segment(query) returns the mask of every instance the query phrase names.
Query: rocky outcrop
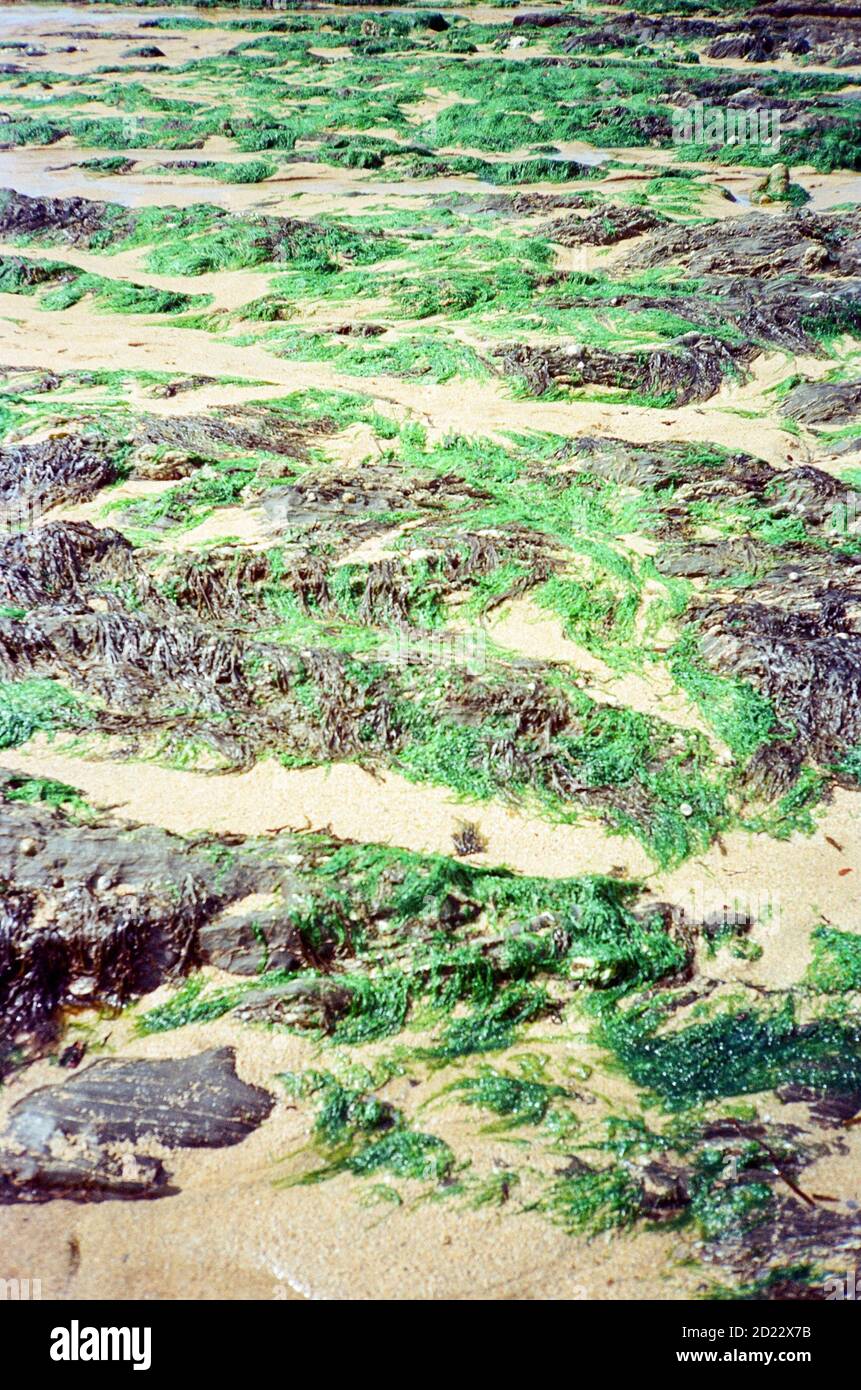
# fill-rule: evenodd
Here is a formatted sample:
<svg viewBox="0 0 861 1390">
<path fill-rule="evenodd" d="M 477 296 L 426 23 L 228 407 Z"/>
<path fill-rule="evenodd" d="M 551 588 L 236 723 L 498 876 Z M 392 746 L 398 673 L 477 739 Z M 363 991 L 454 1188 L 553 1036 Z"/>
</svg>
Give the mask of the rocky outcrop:
<svg viewBox="0 0 861 1390">
<path fill-rule="evenodd" d="M 791 390 L 782 402 L 782 412 L 786 417 L 808 425 L 842 424 L 861 418 L 861 379 L 838 383 L 820 382 L 802 382 Z"/>
<path fill-rule="evenodd" d="M 0 1139 L 0 1201 L 43 1201 L 58 1197 L 84 1199 L 145 1197 L 168 1195 L 168 1174 L 162 1159 L 147 1150 L 189 1148 L 222 1148 L 240 1143 L 270 1115 L 274 1102 L 268 1091 L 245 1083 L 236 1074 L 234 1049 L 222 1046 L 187 1058 L 160 1060 L 100 1059 L 61 1085 L 38 1088 L 13 1106 Z"/>
</svg>

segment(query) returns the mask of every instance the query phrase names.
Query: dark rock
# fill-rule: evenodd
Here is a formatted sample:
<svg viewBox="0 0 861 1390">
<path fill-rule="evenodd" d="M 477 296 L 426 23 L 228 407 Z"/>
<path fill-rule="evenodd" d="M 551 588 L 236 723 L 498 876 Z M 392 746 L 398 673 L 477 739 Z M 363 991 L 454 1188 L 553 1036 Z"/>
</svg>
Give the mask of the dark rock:
<svg viewBox="0 0 861 1390">
<path fill-rule="evenodd" d="M 346 323 L 335 328 L 333 332 L 340 336 L 351 336 L 363 338 L 368 338 L 380 336 L 387 331 L 384 325 L 360 322 L 362 323 Z"/>
<path fill-rule="evenodd" d="M 30 197 L 7 188 L 0 190 L 0 235 L 11 240 L 48 233 L 73 246 L 88 247 L 93 237 L 102 232 L 111 208 L 111 227 L 121 236 L 131 229 L 132 216 L 116 206 L 80 197 L 61 198 L 43 197 Z"/>
<path fill-rule="evenodd" d="M 283 911 L 267 911 L 260 913 L 224 916 L 204 925 L 199 934 L 200 957 L 203 962 L 238 975 L 256 975 L 265 970 L 295 970 L 309 963 L 300 932 Z"/>
<path fill-rule="evenodd" d="M 217 384 L 218 379 L 204 374 L 196 373 L 161 385 L 157 385 L 152 388 L 152 394 L 160 398 L 167 399 L 173 398 L 177 395 L 209 385 Z"/>
<path fill-rule="evenodd" d="M 60 1085 L 38 1088 L 11 1108 L 7 1127 L 0 1139 L 0 1202 L 42 1202 L 58 1198 L 77 1200 L 131 1199 L 170 1195 L 169 1175 L 161 1159 L 145 1151 L 153 1145 L 169 1148 L 224 1147 L 238 1144 L 270 1115 L 274 1103 L 267 1090 L 244 1083 L 236 1074 L 234 1049 L 224 1046 L 187 1058 L 161 1061 L 102 1059 Z"/>
<path fill-rule="evenodd" d="M 786 417 L 806 424 L 824 424 L 855 419 L 861 414 L 861 378 L 853 381 L 839 383 L 817 382 L 804 382 L 795 387 L 783 400 L 781 410 Z"/>
<path fill-rule="evenodd" d="M 776 515 L 787 515 L 800 517 L 810 528 L 833 524 L 838 514 L 837 509 L 842 506 L 857 510 L 861 503 L 861 494 L 849 490 L 845 484 L 830 474 L 811 466 L 803 466 L 782 471 L 776 475 L 773 489 L 774 497 L 772 508 Z"/>
<path fill-rule="evenodd" d="M 86 1054 L 87 1048 L 87 1044 L 78 1039 L 62 1050 L 58 1058 L 58 1065 L 68 1069 L 75 1069 L 83 1059 Z"/>
<path fill-rule="evenodd" d="M 155 45 L 141 45 L 123 51 L 120 56 L 124 58 L 142 58 L 149 59 L 165 57 L 164 51 Z"/>
<path fill-rule="evenodd" d="M 444 489 L 448 498 L 452 498 L 452 487 L 457 485 L 454 479 L 429 480 L 407 484 L 399 471 L 391 468 L 365 466 L 359 474 L 346 477 L 341 473 L 321 470 L 288 486 L 268 489 L 262 499 L 263 509 L 272 526 L 290 531 L 316 530 L 318 526 L 364 523 L 375 524 L 376 518 L 407 507 L 438 505 L 439 495 Z"/>
<path fill-rule="evenodd" d="M 773 55 L 775 41 L 766 33 L 741 33 L 724 36 L 713 41 L 705 50 L 705 56 L 718 59 L 742 58 L 752 62 L 763 62 Z"/>
<path fill-rule="evenodd" d="M 733 107 L 737 106 L 748 107 L 760 107 L 763 103 L 763 96 L 760 90 L 754 86 L 750 86 L 735 92 L 728 98 L 727 105 Z"/>
<path fill-rule="evenodd" d="M 337 979 L 324 977 L 315 979 L 294 979 L 282 984 L 248 992 L 234 1011 L 235 1017 L 245 1022 L 261 1022 L 295 1028 L 307 1028 L 331 1033 L 339 1021 L 348 1014 L 354 998 L 352 991 Z"/>
<path fill-rule="evenodd" d="M 542 234 L 552 241 L 564 246 L 590 245 L 603 246 L 612 245 L 663 225 L 665 219 L 645 208 L 608 206 L 584 218 L 571 216 L 549 223 L 542 228 Z"/>
<path fill-rule="evenodd" d="M 177 481 L 191 475 L 204 462 L 199 457 L 180 450 L 162 450 L 158 445 L 144 445 L 134 452 L 132 463 L 133 473 L 136 478 L 158 481 Z"/>
<path fill-rule="evenodd" d="M 515 15 L 511 21 L 514 28 L 528 27 L 533 28 L 543 28 L 556 26 L 581 20 L 581 14 L 576 11 L 556 11 L 526 12 Z"/>
<path fill-rule="evenodd" d="M 700 577 L 712 579 L 754 571 L 758 568 L 761 557 L 761 547 L 746 537 L 737 540 L 723 541 L 703 541 L 690 544 L 666 547 L 656 559 L 656 566 L 661 573 L 684 577 Z"/>
<path fill-rule="evenodd" d="M 125 1154 L 120 1157 L 81 1152 L 58 1157 L 47 1154 L 8 1152 L 0 1147 L 0 1205 L 16 1202 L 39 1203 L 57 1199 L 87 1201 L 157 1197 L 171 1195 L 173 1189 L 168 1187 L 168 1175 L 163 1163 L 158 1159 L 142 1155 Z"/>
<path fill-rule="evenodd" d="M 653 1161 L 640 1168 L 637 1174 L 642 1184 L 644 1206 L 652 1220 L 670 1220 L 686 1208 L 690 1201 L 687 1174 L 659 1161 Z"/>
<path fill-rule="evenodd" d="M 765 281 L 790 272 L 852 274 L 861 270 L 855 240 L 861 233 L 861 211 L 842 214 L 819 214 L 804 210 L 791 212 L 779 218 L 756 213 L 715 225 L 686 226 L 676 225 L 658 230 L 643 244 L 632 250 L 625 259 L 625 268 L 632 269 L 678 264 L 694 275 L 743 276 Z"/>
<path fill-rule="evenodd" d="M 254 891 L 272 891 L 283 875 L 279 865 L 239 861 L 218 873 L 215 863 L 191 842 L 153 827 L 129 828 L 108 821 L 76 825 L 45 805 L 6 800 L 0 818 L 0 860 L 5 885 L 0 896 L 0 1067 L 11 1046 L 30 1040 L 40 1043 L 53 1039 L 62 1008 L 83 1003 L 118 1006 L 199 964 L 197 932 L 229 903 Z M 2 772 L 0 790 L 12 789 L 26 779 Z"/>
<path fill-rule="evenodd" d="M 86 887 L 88 880 L 109 878 L 115 865 L 98 861 L 99 850 L 117 846 L 118 841 L 94 829 L 89 837 L 80 837 L 79 854 L 88 861 L 79 879 L 66 885 L 63 876 L 69 869 L 69 856 L 56 857 L 59 837 L 36 840 L 36 853 L 28 855 L 29 842 L 20 840 L 3 860 L 5 872 L 18 868 L 16 890 L 7 890 L 0 899 L 0 1042 L 13 1043 L 26 1035 L 51 1038 L 59 1010 L 65 1005 L 123 1003 L 173 975 L 184 972 L 194 960 L 195 930 L 207 907 L 205 892 L 186 880 L 177 899 L 165 886 L 120 894 Z M 63 888 L 39 891 L 24 886 L 28 879 L 60 880 Z M 142 873 L 131 861 L 126 865 L 127 883 Z"/>
<path fill-rule="evenodd" d="M 828 444 L 828 453 L 838 456 L 857 453 L 861 450 L 861 435 L 838 440 L 831 440 Z"/>
<path fill-rule="evenodd" d="M 267 1090 L 244 1083 L 236 1074 L 234 1049 L 222 1046 L 188 1058 L 163 1060 L 100 1059 L 61 1085 L 40 1088 L 12 1106 L 4 1138 L 34 1154 L 50 1154 L 57 1141 L 79 1139 L 102 1146 L 134 1144 L 150 1139 L 168 1148 L 195 1147 L 217 1148 L 238 1144 L 270 1115 L 274 1102 Z"/>
</svg>

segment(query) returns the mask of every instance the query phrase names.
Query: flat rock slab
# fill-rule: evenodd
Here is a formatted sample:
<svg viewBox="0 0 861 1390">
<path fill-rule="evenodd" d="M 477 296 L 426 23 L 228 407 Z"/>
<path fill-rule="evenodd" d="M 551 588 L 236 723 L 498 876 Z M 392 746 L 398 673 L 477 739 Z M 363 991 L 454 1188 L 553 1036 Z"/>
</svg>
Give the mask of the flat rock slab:
<svg viewBox="0 0 861 1390">
<path fill-rule="evenodd" d="M 149 1156 L 133 1155 L 115 1156 L 103 1154 L 73 1153 L 60 1157 L 45 1155 L 11 1153 L 0 1150 L 0 1206 L 17 1202 L 42 1203 L 57 1199 L 81 1201 L 124 1200 L 169 1196 L 176 1190 L 168 1186 L 168 1175 L 162 1161 Z"/>
<path fill-rule="evenodd" d="M 245 1083 L 236 1075 L 234 1049 L 222 1046 L 188 1058 L 163 1060 L 100 1060 L 61 1085 L 41 1088 L 18 1102 L 11 1111 L 6 1138 L 24 1146 L 31 1153 L 45 1153 L 56 1140 L 78 1138 L 100 1145 L 136 1143 L 148 1137 L 169 1148 L 230 1146 L 240 1142 L 269 1116 L 274 1100 L 266 1090 Z"/>
<path fill-rule="evenodd" d="M 861 411 L 861 378 L 843 383 L 803 382 L 790 391 L 783 401 L 782 410 L 784 415 L 791 419 L 808 424 L 824 424 L 856 419 Z"/>
</svg>

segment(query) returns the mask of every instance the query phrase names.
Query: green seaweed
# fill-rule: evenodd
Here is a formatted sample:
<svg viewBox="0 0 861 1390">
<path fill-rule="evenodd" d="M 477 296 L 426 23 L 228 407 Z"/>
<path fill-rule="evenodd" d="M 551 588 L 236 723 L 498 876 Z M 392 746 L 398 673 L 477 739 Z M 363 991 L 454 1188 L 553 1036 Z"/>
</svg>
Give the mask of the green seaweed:
<svg viewBox="0 0 861 1390">
<path fill-rule="evenodd" d="M 0 748 L 12 748 L 26 742 L 38 732 L 52 733 L 60 730 L 79 727 L 88 723 L 90 717 L 85 706 L 69 691 L 57 681 L 42 678 L 10 682 L 0 682 Z"/>
<path fill-rule="evenodd" d="M 676 1031 L 660 1033 L 663 1010 L 659 1004 L 633 1005 L 626 1009 L 602 1012 L 598 1035 L 637 1084 L 658 1096 L 668 1109 L 680 1109 L 720 1097 L 750 1094 L 789 1084 L 809 1085 L 822 1090 L 851 1090 L 861 1085 L 861 1064 L 858 1052 L 859 1024 L 856 1020 L 824 1017 L 803 1025 L 797 1022 L 795 1001 L 791 995 L 771 1010 L 732 1006 L 705 1022 L 689 1024 Z"/>
<path fill-rule="evenodd" d="M 803 977 L 804 983 L 817 992 L 841 995 L 849 991 L 861 991 L 861 938 L 854 933 L 820 925 L 811 932 L 813 951 L 812 959 Z"/>
</svg>

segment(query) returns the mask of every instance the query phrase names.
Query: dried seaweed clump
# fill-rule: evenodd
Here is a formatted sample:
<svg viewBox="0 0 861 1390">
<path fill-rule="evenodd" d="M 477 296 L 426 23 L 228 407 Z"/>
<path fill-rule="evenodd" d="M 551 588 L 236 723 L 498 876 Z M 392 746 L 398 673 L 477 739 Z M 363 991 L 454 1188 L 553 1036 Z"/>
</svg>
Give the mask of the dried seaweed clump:
<svg viewBox="0 0 861 1390">
<path fill-rule="evenodd" d="M 125 451 L 120 446 L 100 440 L 71 434 L 60 434 L 36 443 L 10 446 L 0 449 L 0 508 L 10 514 L 28 508 L 49 508 L 65 502 L 86 500 L 117 479 Z"/>
<path fill-rule="evenodd" d="M 521 378 L 530 394 L 541 396 L 560 386 L 575 388 L 590 385 L 620 388 L 653 398 L 663 398 L 679 406 L 708 399 L 718 391 L 727 377 L 735 377 L 753 354 L 753 348 L 735 348 L 707 335 L 691 332 L 666 348 L 615 352 L 573 344 L 560 348 L 549 346 L 513 345 L 498 350 L 504 373 Z"/>
</svg>

